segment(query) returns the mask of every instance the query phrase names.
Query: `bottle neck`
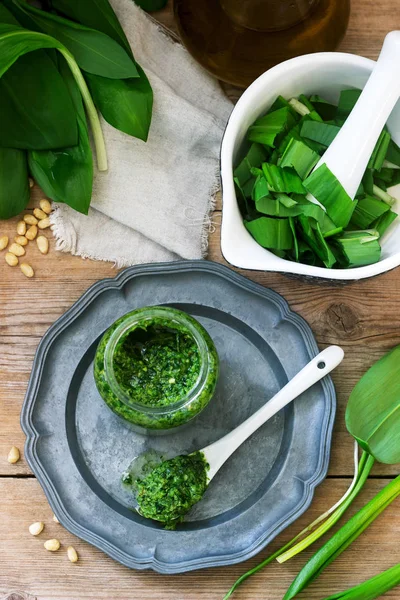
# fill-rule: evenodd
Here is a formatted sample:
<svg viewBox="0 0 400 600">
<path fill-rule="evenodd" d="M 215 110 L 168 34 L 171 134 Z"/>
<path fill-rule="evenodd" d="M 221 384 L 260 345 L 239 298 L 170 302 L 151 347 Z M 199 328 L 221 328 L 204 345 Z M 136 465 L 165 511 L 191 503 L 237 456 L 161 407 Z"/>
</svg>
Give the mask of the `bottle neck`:
<svg viewBox="0 0 400 600">
<path fill-rule="evenodd" d="M 258 31 L 277 31 L 289 28 L 293 26 L 307 17 L 311 10 L 320 0 L 219 0 L 224 11 L 232 21 L 241 26 L 250 29 Z"/>
</svg>

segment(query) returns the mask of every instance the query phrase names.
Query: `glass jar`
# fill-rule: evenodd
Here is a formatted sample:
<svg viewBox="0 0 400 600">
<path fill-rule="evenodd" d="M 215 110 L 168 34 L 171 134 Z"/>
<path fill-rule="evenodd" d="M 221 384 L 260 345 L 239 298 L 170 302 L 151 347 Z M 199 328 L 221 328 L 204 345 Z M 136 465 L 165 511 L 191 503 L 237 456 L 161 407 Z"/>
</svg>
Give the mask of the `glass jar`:
<svg viewBox="0 0 400 600">
<path fill-rule="evenodd" d="M 154 306 L 135 310 L 118 319 L 104 334 L 98 346 L 94 363 L 94 376 L 97 388 L 104 401 L 116 414 L 131 424 L 141 433 L 172 430 L 196 417 L 209 403 L 215 390 L 219 369 L 218 355 L 211 337 L 199 322 L 189 315 L 174 308 Z"/>
<path fill-rule="evenodd" d="M 285 60 L 308 53 L 331 51 L 335 50 L 345 34 L 350 14 L 350 0 L 174 0 L 174 11 L 180 37 L 191 54 L 212 74 L 223 81 L 242 87 L 247 87 L 260 75 L 273 66 Z"/>
</svg>

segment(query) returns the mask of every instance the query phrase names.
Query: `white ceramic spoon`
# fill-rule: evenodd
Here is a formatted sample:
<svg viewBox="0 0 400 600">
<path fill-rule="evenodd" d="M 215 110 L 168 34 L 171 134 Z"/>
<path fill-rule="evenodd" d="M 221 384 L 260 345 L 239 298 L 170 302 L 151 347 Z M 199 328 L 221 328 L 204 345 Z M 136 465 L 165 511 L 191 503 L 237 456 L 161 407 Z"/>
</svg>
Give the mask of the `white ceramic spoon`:
<svg viewBox="0 0 400 600">
<path fill-rule="evenodd" d="M 386 35 L 378 61 L 357 102 L 341 129 L 314 169 L 325 163 L 340 182 L 350 197 L 354 198 L 378 138 L 400 96 L 400 31 L 393 31 Z"/>
<path fill-rule="evenodd" d="M 210 481 L 226 461 L 237 449 L 240 445 L 267 421 L 284 407 L 313 385 L 324 377 L 343 361 L 344 351 L 339 346 L 330 346 L 315 357 L 271 399 L 239 426 L 217 441 L 200 450 L 204 455 L 210 467 L 208 475 Z"/>
</svg>

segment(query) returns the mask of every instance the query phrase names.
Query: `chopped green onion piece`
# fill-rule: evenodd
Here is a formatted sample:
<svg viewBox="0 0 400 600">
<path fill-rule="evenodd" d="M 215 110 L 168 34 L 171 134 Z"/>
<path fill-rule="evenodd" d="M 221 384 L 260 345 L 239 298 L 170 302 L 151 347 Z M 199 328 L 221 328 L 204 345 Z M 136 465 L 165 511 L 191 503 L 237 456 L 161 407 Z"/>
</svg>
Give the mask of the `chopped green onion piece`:
<svg viewBox="0 0 400 600">
<path fill-rule="evenodd" d="M 397 213 L 390 210 L 385 213 L 375 221 L 371 225 L 379 234 L 381 238 L 391 224 L 397 217 Z"/>
<path fill-rule="evenodd" d="M 262 162 L 266 160 L 268 156 L 267 150 L 261 145 L 256 143 L 252 143 L 246 155 L 236 168 L 234 171 L 234 177 L 236 177 L 242 187 L 251 177 L 251 168 L 256 167 L 261 167 Z"/>
<path fill-rule="evenodd" d="M 292 167 L 302 179 L 306 178 L 312 170 L 319 160 L 320 156 L 304 143 L 293 138 L 292 138 L 286 148 L 278 165 L 282 168 L 287 167 Z"/>
<path fill-rule="evenodd" d="M 280 219 L 264 217 L 261 217 L 252 221 L 246 221 L 244 222 L 247 229 L 253 237 L 262 247 L 277 250 L 282 250 L 291 249 L 293 245 L 293 237 L 289 221 L 288 219 Z"/>
<path fill-rule="evenodd" d="M 355 89 L 351 89 L 347 90 L 344 90 L 341 92 L 337 111 L 337 118 L 340 120 L 345 120 L 350 113 L 354 107 L 361 93 L 361 90 Z"/>
<path fill-rule="evenodd" d="M 366 230 L 362 231 L 344 232 L 341 237 L 334 239 L 333 243 L 337 246 L 341 253 L 344 264 L 349 268 L 359 267 L 376 263 L 380 260 L 381 253 L 381 249 L 379 241 L 379 233 L 373 230 L 371 231 Z"/>
<path fill-rule="evenodd" d="M 275 147 L 275 140 L 278 135 L 290 129 L 295 124 L 295 120 L 289 108 L 281 108 L 258 119 L 248 130 L 248 139 L 253 142 L 258 142 L 270 147 Z"/>
<path fill-rule="evenodd" d="M 395 143 L 393 139 L 391 139 L 389 145 L 386 155 L 386 160 L 397 166 L 400 166 L 400 147 Z"/>
<path fill-rule="evenodd" d="M 298 202 L 294 199 L 291 198 L 287 195 L 283 193 L 276 193 L 276 198 L 278 198 L 281 204 L 288 208 L 294 207 L 294 206 L 298 205 Z"/>
<path fill-rule="evenodd" d="M 364 229 L 368 227 L 384 213 L 390 210 L 389 206 L 380 200 L 369 196 L 368 196 L 363 199 L 360 199 L 356 208 L 352 216 L 351 223 L 356 227 L 360 229 Z"/>
<path fill-rule="evenodd" d="M 387 152 L 391 138 L 390 134 L 385 130 L 383 130 L 380 135 L 369 161 L 368 168 L 371 169 L 380 170 L 382 166 L 387 153 Z"/>
<path fill-rule="evenodd" d="M 298 216 L 298 222 L 302 232 L 302 236 L 309 246 L 325 265 L 327 268 L 331 268 L 336 263 L 336 259 L 329 247 L 325 241 L 323 235 L 317 222 L 303 215 Z M 314 221 L 315 227 L 311 226 Z"/>
<path fill-rule="evenodd" d="M 330 103 L 320 96 L 318 95 L 310 95 L 310 101 L 318 113 L 324 121 L 328 121 L 334 119 L 336 115 L 337 111 L 337 106 Z"/>
<path fill-rule="evenodd" d="M 255 184 L 255 178 L 251 178 L 243 185 L 242 186 L 242 190 L 244 194 L 247 198 L 250 198 L 252 196 L 252 192 Z"/>
<path fill-rule="evenodd" d="M 310 114 L 311 110 L 304 104 L 295 98 L 292 98 L 292 99 L 288 101 L 291 106 L 296 112 L 302 116 L 304 116 Z"/>
<path fill-rule="evenodd" d="M 362 181 L 364 192 L 369 195 L 373 195 L 373 187 L 374 183 L 373 178 L 373 172 L 371 169 L 367 169 L 364 174 Z"/>
<path fill-rule="evenodd" d="M 296 121 L 297 120 L 299 119 L 299 115 L 284 97 L 280 95 L 277 98 L 271 106 L 269 110 L 268 109 L 268 113 L 270 113 L 282 108 L 289 108 Z"/>
<path fill-rule="evenodd" d="M 343 227 L 339 227 L 323 233 L 323 237 L 326 238 L 332 237 L 339 234 L 343 231 Z"/>
<path fill-rule="evenodd" d="M 309 99 L 303 94 L 302 94 L 298 97 L 298 101 L 304 105 L 309 109 L 309 112 L 311 112 L 315 109 L 313 105 Z"/>
<path fill-rule="evenodd" d="M 248 215 L 249 213 L 249 207 L 247 199 L 245 195 L 238 179 L 234 177 L 234 183 L 236 191 L 236 195 L 239 207 L 242 214 L 244 214 Z"/>
<path fill-rule="evenodd" d="M 305 121 L 301 128 L 300 134 L 301 136 L 319 143 L 326 147 L 330 145 L 336 136 L 340 129 L 338 126 L 315 121 Z"/>
<path fill-rule="evenodd" d="M 357 200 L 352 200 L 338 180 L 324 163 L 317 169 L 303 182 L 304 186 L 326 209 L 328 215 L 337 227 L 346 227 L 350 221 L 352 215 L 357 205 Z"/>
<path fill-rule="evenodd" d="M 374 184 L 373 187 L 373 195 L 380 199 L 384 202 L 391 206 L 396 202 L 396 199 L 388 194 L 388 193 L 380 188 Z"/>
<path fill-rule="evenodd" d="M 382 167 L 379 172 L 379 179 L 387 184 L 390 184 L 393 178 L 395 173 L 394 174 L 395 169 L 382 166 Z"/>
<path fill-rule="evenodd" d="M 271 191 L 276 192 L 280 192 L 306 194 L 306 191 L 299 176 L 291 169 L 285 168 L 285 169 L 273 164 L 263 163 L 262 167 L 264 175 L 269 185 Z"/>
<path fill-rule="evenodd" d="M 256 203 L 261 199 L 267 197 L 271 197 L 269 192 L 268 183 L 262 173 L 257 178 L 252 191 L 252 200 Z"/>
</svg>

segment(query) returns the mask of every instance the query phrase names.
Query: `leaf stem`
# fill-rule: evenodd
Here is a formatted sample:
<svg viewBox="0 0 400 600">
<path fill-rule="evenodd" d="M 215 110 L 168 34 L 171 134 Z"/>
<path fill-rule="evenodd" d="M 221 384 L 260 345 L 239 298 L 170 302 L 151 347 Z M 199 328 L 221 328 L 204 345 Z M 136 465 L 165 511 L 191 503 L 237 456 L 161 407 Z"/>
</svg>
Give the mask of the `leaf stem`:
<svg viewBox="0 0 400 600">
<path fill-rule="evenodd" d="M 80 69 L 72 55 L 66 48 L 60 46 L 59 50 L 63 55 L 66 60 L 80 90 L 83 99 L 93 135 L 94 142 L 96 150 L 97 163 L 99 171 L 106 171 L 108 167 L 107 161 L 107 157 L 104 139 L 98 114 L 86 83 Z"/>
</svg>

